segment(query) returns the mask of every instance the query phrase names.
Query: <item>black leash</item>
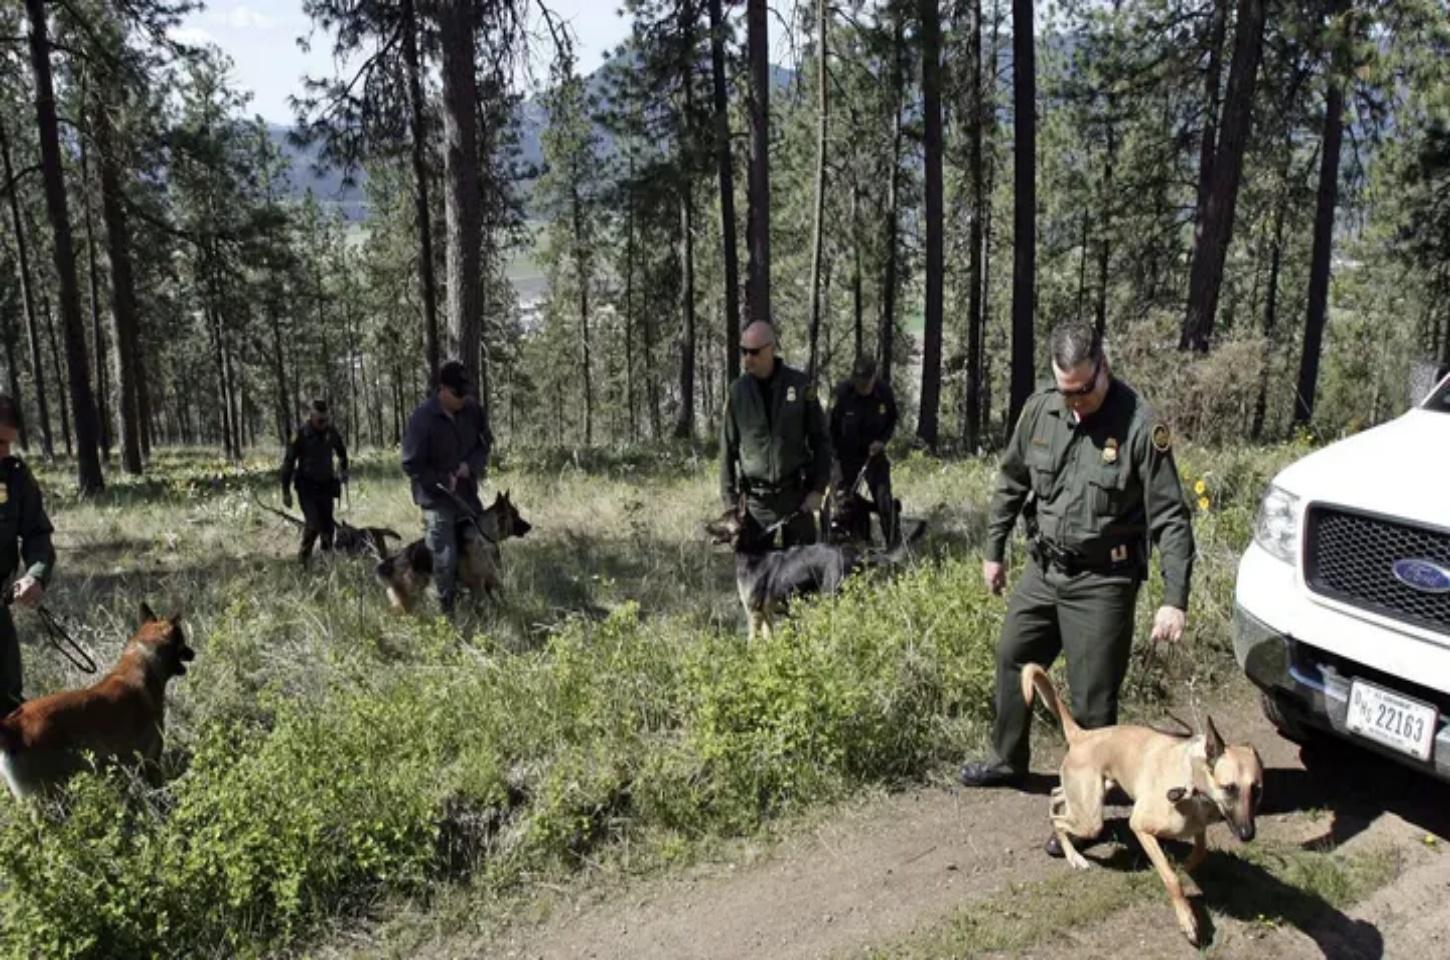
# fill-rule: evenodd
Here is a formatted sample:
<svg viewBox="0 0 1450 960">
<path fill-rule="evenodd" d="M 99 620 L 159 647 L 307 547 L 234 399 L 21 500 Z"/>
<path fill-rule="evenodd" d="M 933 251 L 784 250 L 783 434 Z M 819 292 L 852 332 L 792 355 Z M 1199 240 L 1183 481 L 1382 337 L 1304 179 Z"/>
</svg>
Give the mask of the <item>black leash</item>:
<svg viewBox="0 0 1450 960">
<path fill-rule="evenodd" d="M 442 483 L 436 483 L 434 487 L 449 497 L 483 539 L 495 545 L 500 544 L 497 539 L 488 535 L 483 529 L 478 517 L 467 503 L 451 489 Z"/>
<path fill-rule="evenodd" d="M 76 669 L 87 674 L 95 674 L 99 668 L 87 649 L 78 642 L 66 629 L 61 619 L 44 605 L 38 605 L 34 610 L 41 622 L 47 641 Z M 4 592 L 3 606 L 11 606 L 15 600 L 12 582 Z"/>
</svg>

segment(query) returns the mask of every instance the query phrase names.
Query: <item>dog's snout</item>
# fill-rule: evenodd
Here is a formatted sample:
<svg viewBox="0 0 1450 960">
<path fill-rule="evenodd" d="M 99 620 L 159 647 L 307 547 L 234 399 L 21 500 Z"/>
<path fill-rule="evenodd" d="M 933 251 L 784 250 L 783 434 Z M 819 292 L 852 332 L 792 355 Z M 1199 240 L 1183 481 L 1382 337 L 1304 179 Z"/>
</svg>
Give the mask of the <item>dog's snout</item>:
<svg viewBox="0 0 1450 960">
<path fill-rule="evenodd" d="M 1237 826 L 1237 835 L 1241 841 L 1248 842 L 1253 840 L 1256 834 L 1256 829 L 1254 821 L 1250 820 Z"/>
</svg>

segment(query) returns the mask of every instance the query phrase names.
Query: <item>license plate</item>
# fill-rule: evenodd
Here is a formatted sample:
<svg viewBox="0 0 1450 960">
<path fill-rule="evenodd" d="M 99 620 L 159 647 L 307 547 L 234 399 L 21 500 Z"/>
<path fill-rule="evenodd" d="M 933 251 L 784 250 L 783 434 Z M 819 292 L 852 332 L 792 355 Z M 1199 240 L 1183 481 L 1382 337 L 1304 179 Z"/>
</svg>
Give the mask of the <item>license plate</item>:
<svg viewBox="0 0 1450 960">
<path fill-rule="evenodd" d="M 1361 736 L 1425 761 L 1430 759 L 1438 718 L 1437 708 L 1356 679 L 1351 686 L 1347 723 L 1349 730 Z"/>
</svg>

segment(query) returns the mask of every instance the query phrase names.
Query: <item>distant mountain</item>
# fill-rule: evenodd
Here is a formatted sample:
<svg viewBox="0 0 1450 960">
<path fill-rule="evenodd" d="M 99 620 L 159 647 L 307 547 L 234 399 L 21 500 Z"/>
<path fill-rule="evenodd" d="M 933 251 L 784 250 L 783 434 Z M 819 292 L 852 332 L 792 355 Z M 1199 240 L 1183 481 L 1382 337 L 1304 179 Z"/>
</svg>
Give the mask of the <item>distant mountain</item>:
<svg viewBox="0 0 1450 960">
<path fill-rule="evenodd" d="M 341 171 L 329 168 L 319 172 L 315 167 L 319 146 L 300 148 L 289 141 L 290 128 L 270 124 L 267 130 L 290 164 L 289 183 L 291 196 L 300 200 L 311 192 L 323 206 L 335 207 L 351 222 L 366 220 L 368 213 L 364 185 L 366 174 L 361 169 L 355 172 L 356 184 L 345 184 Z M 518 164 L 526 171 L 541 168 L 543 159 L 541 137 L 549 122 L 549 112 L 536 96 L 520 103 L 518 118 L 519 125 Z M 586 86 L 592 101 L 602 103 L 608 98 L 603 67 L 586 78 Z M 794 80 L 795 72 L 787 68 L 771 65 L 773 88 L 778 91 L 786 89 Z M 607 158 L 613 155 L 613 140 L 607 130 L 596 127 L 602 157 Z"/>
</svg>

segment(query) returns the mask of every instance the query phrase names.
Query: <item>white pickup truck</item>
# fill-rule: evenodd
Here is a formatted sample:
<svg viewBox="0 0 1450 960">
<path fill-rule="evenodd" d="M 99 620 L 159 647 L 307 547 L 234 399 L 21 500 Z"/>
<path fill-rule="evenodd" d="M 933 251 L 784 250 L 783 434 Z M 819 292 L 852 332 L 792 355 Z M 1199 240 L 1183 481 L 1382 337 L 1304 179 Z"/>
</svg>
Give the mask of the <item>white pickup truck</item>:
<svg viewBox="0 0 1450 960">
<path fill-rule="evenodd" d="M 1263 693 L 1264 712 L 1284 736 L 1301 743 L 1329 731 L 1450 781 L 1450 377 L 1445 377 L 1419 406 L 1390 422 L 1325 447 L 1293 463 L 1275 477 L 1261 501 L 1253 540 L 1239 564 L 1235 593 L 1234 644 L 1238 663 Z"/>
</svg>

